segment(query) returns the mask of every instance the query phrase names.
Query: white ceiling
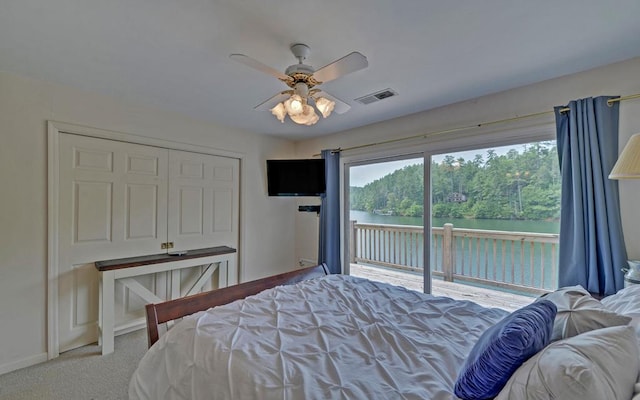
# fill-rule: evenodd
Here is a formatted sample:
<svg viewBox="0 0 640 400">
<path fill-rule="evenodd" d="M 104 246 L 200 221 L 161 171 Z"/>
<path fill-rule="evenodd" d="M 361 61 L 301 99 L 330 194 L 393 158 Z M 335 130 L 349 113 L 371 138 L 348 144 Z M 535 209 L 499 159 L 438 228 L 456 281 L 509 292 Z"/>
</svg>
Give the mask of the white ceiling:
<svg viewBox="0 0 640 400">
<path fill-rule="evenodd" d="M 122 100 L 179 112 L 201 119 L 254 132 L 296 139 L 305 139 L 352 128 L 640 56 L 640 0 L 393 0 L 268 0 L 0 0 L 0 69 L 117 97 Z M 228 55 L 241 52 L 281 71 L 296 62 L 288 47 L 299 41 L 312 47 L 307 63 L 319 68 L 355 50 L 368 57 L 369 67 L 320 86 L 353 107 L 343 115 L 333 115 L 310 127 L 297 125 L 288 120 L 283 125 L 267 112 L 254 111 L 253 107 L 287 87 L 277 79 L 231 60 Z M 369 105 L 358 104 L 354 99 L 390 87 L 400 95 Z"/>
</svg>

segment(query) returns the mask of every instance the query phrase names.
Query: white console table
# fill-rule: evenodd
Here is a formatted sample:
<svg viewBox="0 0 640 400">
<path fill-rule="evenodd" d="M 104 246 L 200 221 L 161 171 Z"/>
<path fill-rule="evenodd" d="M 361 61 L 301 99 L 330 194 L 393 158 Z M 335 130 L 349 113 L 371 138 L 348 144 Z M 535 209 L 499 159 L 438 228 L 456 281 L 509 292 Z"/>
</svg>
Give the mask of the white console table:
<svg viewBox="0 0 640 400">
<path fill-rule="evenodd" d="M 100 273 L 99 298 L 99 343 L 102 348 L 102 355 L 114 352 L 115 314 L 115 282 L 118 281 L 149 303 L 157 303 L 197 293 L 211 277 L 215 270 L 219 269 L 219 287 L 225 287 L 237 283 L 236 249 L 224 246 L 210 248 L 191 250 L 181 255 L 160 254 L 95 262 L 95 266 Z M 132 277 L 167 271 L 171 271 L 171 290 L 169 299 L 162 299 L 142 285 Z M 188 291 L 182 295 L 180 285 L 180 269 L 196 266 L 206 266 L 197 280 Z"/>
</svg>

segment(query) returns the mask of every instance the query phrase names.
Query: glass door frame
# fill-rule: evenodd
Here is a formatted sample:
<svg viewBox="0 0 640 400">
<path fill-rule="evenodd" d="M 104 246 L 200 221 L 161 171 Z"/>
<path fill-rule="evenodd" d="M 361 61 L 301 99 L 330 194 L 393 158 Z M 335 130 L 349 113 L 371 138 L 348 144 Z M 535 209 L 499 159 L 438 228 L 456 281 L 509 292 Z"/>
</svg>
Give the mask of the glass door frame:
<svg viewBox="0 0 640 400">
<path fill-rule="evenodd" d="M 413 146 L 403 146 L 399 148 L 382 148 L 351 155 L 341 155 L 340 166 L 341 187 L 340 194 L 341 210 L 340 214 L 342 230 L 341 235 L 341 254 L 343 262 L 343 273 L 349 273 L 349 211 L 348 207 L 349 191 L 349 167 L 402 159 L 423 157 L 424 170 L 424 199 L 425 203 L 423 207 L 424 212 L 423 221 L 425 228 L 423 248 L 424 248 L 423 260 L 424 265 L 430 268 L 424 268 L 424 293 L 431 293 L 431 242 L 432 238 L 431 227 L 432 204 L 431 193 L 431 158 L 435 155 L 471 150 L 485 147 L 514 145 L 547 140 L 555 140 L 555 124 L 551 121 L 518 121 L 499 127 L 489 126 L 472 129 L 469 133 L 457 135 L 448 138 L 442 137 L 424 138 L 429 141 L 420 143 Z"/>
<path fill-rule="evenodd" d="M 421 158 L 423 163 L 424 202 L 429 204 L 423 204 L 423 228 L 424 232 L 423 237 L 423 277 L 424 293 L 431 293 L 431 273 L 430 262 L 431 250 L 431 230 L 430 226 L 431 222 L 430 179 L 430 166 L 431 154 L 425 151 L 419 152 L 411 151 L 413 152 L 399 152 L 395 154 L 388 153 L 383 156 L 379 156 L 370 155 L 341 158 L 341 200 L 342 242 L 341 248 L 343 264 L 343 273 L 349 274 L 350 270 L 350 249 L 349 245 L 350 239 L 350 220 L 349 216 L 350 208 L 350 168 L 355 167 L 388 162 L 410 159 L 416 159 Z M 424 178 L 429 176 L 429 180 Z"/>
</svg>

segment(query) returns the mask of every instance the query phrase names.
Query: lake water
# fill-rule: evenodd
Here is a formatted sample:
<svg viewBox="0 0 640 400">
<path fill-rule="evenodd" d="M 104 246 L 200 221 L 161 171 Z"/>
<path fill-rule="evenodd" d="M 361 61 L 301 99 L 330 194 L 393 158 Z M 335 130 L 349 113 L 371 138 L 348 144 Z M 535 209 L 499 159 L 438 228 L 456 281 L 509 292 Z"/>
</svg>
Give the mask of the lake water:
<svg viewBox="0 0 640 400">
<path fill-rule="evenodd" d="M 459 228 L 508 231 L 525 232 L 550 233 L 559 233 L 559 221 L 535 221 L 513 220 L 470 219 L 442 218 L 432 218 L 432 227 L 441 227 L 446 223 L 452 223 L 455 227 Z M 420 217 L 411 217 L 379 215 L 363 211 L 350 210 L 350 220 L 355 220 L 361 223 L 373 223 L 403 225 L 423 226 L 423 219 Z"/>
</svg>

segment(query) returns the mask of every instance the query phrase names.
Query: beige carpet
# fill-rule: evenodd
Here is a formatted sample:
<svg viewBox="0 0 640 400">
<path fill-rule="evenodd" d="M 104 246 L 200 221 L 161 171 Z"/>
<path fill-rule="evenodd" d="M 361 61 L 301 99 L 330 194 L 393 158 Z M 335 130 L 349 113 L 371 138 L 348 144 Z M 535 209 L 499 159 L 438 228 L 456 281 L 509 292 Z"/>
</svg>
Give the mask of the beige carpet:
<svg viewBox="0 0 640 400">
<path fill-rule="evenodd" d="M 0 400 L 64 400 L 105 400 L 128 399 L 127 392 L 129 380 L 141 358 L 147 349 L 146 334 L 145 329 L 116 337 L 115 342 L 115 352 L 103 357 L 97 344 L 83 347 L 63 353 L 57 359 L 9 373 L 0 376 Z"/>
</svg>

